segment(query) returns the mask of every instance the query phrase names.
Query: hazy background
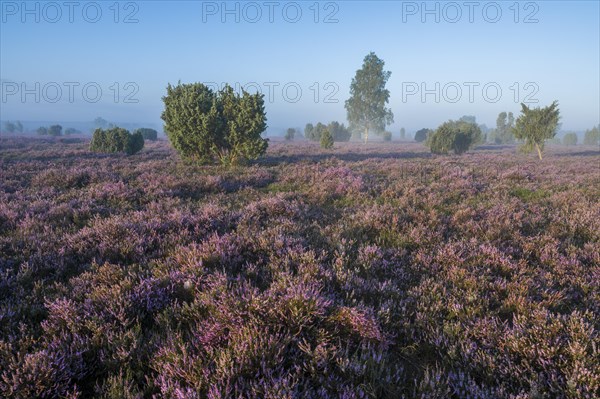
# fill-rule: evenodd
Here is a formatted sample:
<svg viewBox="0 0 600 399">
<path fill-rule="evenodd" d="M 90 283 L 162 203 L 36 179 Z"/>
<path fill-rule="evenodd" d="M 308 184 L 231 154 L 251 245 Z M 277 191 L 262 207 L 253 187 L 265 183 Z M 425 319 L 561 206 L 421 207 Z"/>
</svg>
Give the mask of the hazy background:
<svg viewBox="0 0 600 399">
<path fill-rule="evenodd" d="M 471 10 L 464 2 L 426 2 L 427 14 L 422 2 L 369 1 L 309 2 L 227 2 L 225 9 L 222 2 L 180 1 L 151 1 L 119 2 L 118 12 L 114 2 L 75 2 L 72 9 L 60 2 L 22 2 L 0 1 L 0 76 L 2 87 L 0 120 L 21 120 L 27 129 L 58 121 L 66 126 L 81 127 L 99 117 L 121 125 L 142 124 L 161 128 L 162 99 L 167 83 L 211 82 L 246 85 L 251 92 L 258 86 L 265 95 L 269 132 L 276 134 L 286 127 L 302 127 L 308 122 L 347 121 L 343 102 L 348 98 L 350 81 L 367 53 L 374 51 L 392 74 L 387 86 L 391 93 L 390 106 L 395 115 L 394 136 L 403 125 L 410 134 L 421 127 L 435 127 L 446 120 L 467 114 L 477 116 L 477 122 L 493 127 L 499 111 L 519 113 L 519 102 L 537 100 L 541 107 L 559 99 L 563 130 L 582 131 L 600 123 L 599 1 L 554 1 L 520 2 L 472 2 Z M 407 87 L 421 89 L 423 83 L 432 93 L 424 97 L 406 94 Z M 485 84 L 491 87 L 487 99 L 482 91 Z M 475 88 L 471 100 L 466 82 Z M 23 83 L 30 92 L 22 97 Z"/>
</svg>

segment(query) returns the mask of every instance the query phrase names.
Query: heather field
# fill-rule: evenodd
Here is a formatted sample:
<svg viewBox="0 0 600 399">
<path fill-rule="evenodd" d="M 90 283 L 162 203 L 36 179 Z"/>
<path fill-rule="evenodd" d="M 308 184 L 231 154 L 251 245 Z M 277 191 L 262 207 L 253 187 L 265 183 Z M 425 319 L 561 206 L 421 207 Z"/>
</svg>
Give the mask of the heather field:
<svg viewBox="0 0 600 399">
<path fill-rule="evenodd" d="M 600 389 L 600 152 L 592 147 L 550 147 L 542 162 L 536 156 L 519 154 L 514 146 L 486 146 L 460 156 L 434 156 L 423 145 L 412 143 L 336 143 L 333 150 L 321 150 L 317 144 L 272 142 L 265 157 L 245 167 L 196 166 L 184 163 L 166 141 L 148 142 L 143 151 L 133 156 L 90 154 L 88 141 L 5 138 L 0 141 L 0 398 L 373 398 L 599 398 Z"/>
</svg>

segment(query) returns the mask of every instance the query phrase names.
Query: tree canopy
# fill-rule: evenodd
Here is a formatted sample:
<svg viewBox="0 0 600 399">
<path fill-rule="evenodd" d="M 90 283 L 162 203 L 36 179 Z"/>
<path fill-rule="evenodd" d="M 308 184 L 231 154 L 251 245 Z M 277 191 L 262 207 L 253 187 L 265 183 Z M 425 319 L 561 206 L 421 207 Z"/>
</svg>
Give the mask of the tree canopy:
<svg viewBox="0 0 600 399">
<path fill-rule="evenodd" d="M 496 144 L 510 144 L 515 142 L 513 133 L 514 123 L 514 117 L 512 112 L 501 112 L 498 116 L 496 122 L 496 127 L 490 134 L 489 141 L 490 141 Z"/>
<path fill-rule="evenodd" d="M 373 131 L 377 134 L 381 134 L 385 131 L 385 127 L 393 122 L 393 114 L 391 110 L 386 107 L 391 93 L 385 87 L 387 82 L 391 75 L 390 71 L 384 71 L 384 61 L 377 57 L 372 51 L 364 59 L 362 68 L 356 71 L 356 75 L 352 80 L 350 87 L 350 97 L 345 103 L 345 107 L 347 111 L 347 116 L 351 130 L 364 132 L 364 140 L 367 144 L 369 132 Z"/>
<path fill-rule="evenodd" d="M 536 149 L 540 160 L 542 159 L 542 152 L 544 148 L 545 141 L 554 138 L 556 134 L 560 117 L 560 113 L 558 107 L 558 102 L 554 101 L 551 105 L 543 108 L 530 108 L 522 103 L 521 115 L 517 118 L 515 128 L 512 130 L 516 138 L 524 141 L 522 148 L 525 152 L 530 152 Z"/>
<path fill-rule="evenodd" d="M 587 130 L 586 130 L 584 138 L 584 144 L 587 145 L 596 145 L 596 146 L 600 145 L 600 131 L 599 126 L 596 126 L 591 129 Z"/>
</svg>

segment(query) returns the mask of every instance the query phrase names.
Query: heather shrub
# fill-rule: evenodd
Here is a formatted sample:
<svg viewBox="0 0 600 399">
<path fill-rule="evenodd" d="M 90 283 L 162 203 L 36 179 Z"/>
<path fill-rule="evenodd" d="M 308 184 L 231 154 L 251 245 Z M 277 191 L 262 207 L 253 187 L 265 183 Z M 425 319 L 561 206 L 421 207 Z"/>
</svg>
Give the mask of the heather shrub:
<svg viewBox="0 0 600 399">
<path fill-rule="evenodd" d="M 554 147 L 547 152 L 548 162 L 525 162 L 511 149 L 475 150 L 467 157 L 433 157 L 418 144 L 340 144 L 335 154 L 282 142 L 273 144 L 264 160 L 251 167 L 237 168 L 181 163 L 168 144 L 160 141 L 134 158 L 95 156 L 82 144 L 65 145 L 50 140 L 2 139 L 0 171 L 0 397 L 204 398 L 208 397 L 283 398 L 597 398 L 599 390 L 598 349 L 598 282 L 600 259 L 600 181 L 595 154 Z"/>
</svg>

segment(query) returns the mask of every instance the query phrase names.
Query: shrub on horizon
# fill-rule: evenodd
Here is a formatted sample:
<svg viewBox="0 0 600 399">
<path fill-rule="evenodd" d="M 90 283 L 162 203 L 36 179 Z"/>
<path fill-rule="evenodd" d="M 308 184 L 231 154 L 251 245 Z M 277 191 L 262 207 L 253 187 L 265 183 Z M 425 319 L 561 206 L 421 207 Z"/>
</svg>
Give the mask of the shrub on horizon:
<svg viewBox="0 0 600 399">
<path fill-rule="evenodd" d="M 60 125 L 52 125 L 48 130 L 48 134 L 51 136 L 61 136 L 62 134 L 62 126 Z"/>
<path fill-rule="evenodd" d="M 460 121 L 453 121 L 451 120 L 441 125 L 430 138 L 428 142 L 432 153 L 439 154 L 446 154 L 451 151 L 458 155 L 462 154 L 481 141 L 482 137 L 480 128 L 475 123 Z"/>
<path fill-rule="evenodd" d="M 569 146 L 577 145 L 578 138 L 576 133 L 570 132 L 572 133 L 567 133 L 563 138 L 563 144 Z"/>
<path fill-rule="evenodd" d="M 427 128 L 423 128 L 423 129 L 418 130 L 415 134 L 414 140 L 417 142 L 424 142 L 433 132 L 432 130 Z"/>
<path fill-rule="evenodd" d="M 338 121 L 333 121 L 326 125 L 320 122 L 319 122 L 314 126 L 310 123 L 306 125 L 305 131 L 304 133 L 306 138 L 312 141 L 320 142 L 323 134 L 327 129 L 332 137 L 334 142 L 345 142 L 349 141 L 352 136 L 352 134 L 348 128 L 342 123 L 341 125 Z"/>
<path fill-rule="evenodd" d="M 600 145 L 600 133 L 599 126 L 596 126 L 589 130 L 586 130 L 584 138 L 584 145 L 596 145 L 596 146 Z"/>
<path fill-rule="evenodd" d="M 116 127 L 114 128 L 105 130 L 100 128 L 95 130 L 90 145 L 90 150 L 94 152 L 114 153 L 123 152 L 129 155 L 132 155 L 140 151 L 144 145 L 144 138 L 140 132 L 136 132 L 132 134 L 126 129 Z"/>
<path fill-rule="evenodd" d="M 285 139 L 286 141 L 290 141 L 294 140 L 295 135 L 296 131 L 296 129 L 294 128 L 288 128 L 285 135 Z"/>
<path fill-rule="evenodd" d="M 64 135 L 68 135 L 81 134 L 81 131 L 78 130 L 74 128 L 67 128 L 64 133 L 66 134 Z"/>
<path fill-rule="evenodd" d="M 147 128 L 139 128 L 134 131 L 134 133 L 140 132 L 144 139 L 145 140 L 156 141 L 158 138 L 158 133 L 155 129 Z"/>
</svg>

